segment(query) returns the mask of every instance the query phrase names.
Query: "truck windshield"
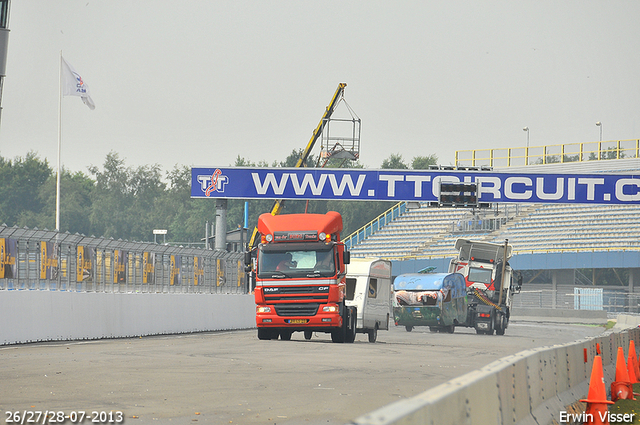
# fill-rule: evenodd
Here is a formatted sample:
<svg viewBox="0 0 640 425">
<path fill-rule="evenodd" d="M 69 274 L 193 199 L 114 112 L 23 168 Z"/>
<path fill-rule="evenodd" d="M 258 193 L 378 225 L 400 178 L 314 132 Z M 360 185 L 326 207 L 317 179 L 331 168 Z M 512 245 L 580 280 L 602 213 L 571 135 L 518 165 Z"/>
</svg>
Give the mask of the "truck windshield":
<svg viewBox="0 0 640 425">
<path fill-rule="evenodd" d="M 268 250 L 260 249 L 258 260 L 258 266 L 257 270 L 259 278 L 282 278 L 321 277 L 329 277 L 334 276 L 336 272 L 333 249 L 325 250 Z"/>
<path fill-rule="evenodd" d="M 491 284 L 492 270 L 490 269 L 486 269 L 470 267 L 468 275 L 468 280 L 471 282 L 487 284 L 487 285 Z"/>
</svg>

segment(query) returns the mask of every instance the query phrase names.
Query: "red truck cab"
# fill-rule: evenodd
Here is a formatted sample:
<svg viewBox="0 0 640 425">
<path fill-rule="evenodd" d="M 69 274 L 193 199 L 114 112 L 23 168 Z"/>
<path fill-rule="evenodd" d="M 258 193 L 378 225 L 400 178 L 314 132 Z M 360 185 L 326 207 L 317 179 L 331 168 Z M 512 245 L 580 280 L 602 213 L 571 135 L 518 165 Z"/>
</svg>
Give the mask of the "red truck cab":
<svg viewBox="0 0 640 425">
<path fill-rule="evenodd" d="M 346 266 L 349 262 L 349 255 L 340 239 L 342 227 L 342 216 L 335 211 L 324 214 L 296 214 L 280 215 L 262 214 L 258 221 L 258 230 L 260 237 L 256 255 L 256 285 L 255 289 L 256 319 L 259 340 L 278 339 L 289 340 L 293 332 L 302 331 L 306 339 L 310 339 L 314 332 L 329 332 L 334 342 L 352 342 L 355 337 L 355 308 L 345 306 L 345 284 Z"/>
</svg>

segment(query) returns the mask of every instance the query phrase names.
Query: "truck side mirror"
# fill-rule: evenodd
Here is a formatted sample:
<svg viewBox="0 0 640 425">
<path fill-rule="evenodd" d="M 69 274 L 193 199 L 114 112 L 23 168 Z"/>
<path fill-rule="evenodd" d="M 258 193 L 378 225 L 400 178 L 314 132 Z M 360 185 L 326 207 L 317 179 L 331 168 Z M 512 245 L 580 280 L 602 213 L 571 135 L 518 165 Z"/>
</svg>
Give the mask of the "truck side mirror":
<svg viewBox="0 0 640 425">
<path fill-rule="evenodd" d="M 345 250 L 343 253 L 343 262 L 345 265 L 350 264 L 350 251 Z"/>
<path fill-rule="evenodd" d="M 248 266 L 251 265 L 252 261 L 251 257 L 251 253 L 250 251 L 246 251 L 245 253 L 244 251 L 244 264 Z"/>
</svg>

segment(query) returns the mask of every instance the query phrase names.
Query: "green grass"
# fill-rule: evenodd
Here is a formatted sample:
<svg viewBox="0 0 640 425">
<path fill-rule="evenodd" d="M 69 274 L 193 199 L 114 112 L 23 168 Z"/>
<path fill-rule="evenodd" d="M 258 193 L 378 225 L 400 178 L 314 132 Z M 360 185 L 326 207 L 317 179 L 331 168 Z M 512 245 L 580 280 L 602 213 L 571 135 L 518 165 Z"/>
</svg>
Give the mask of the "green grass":
<svg viewBox="0 0 640 425">
<path fill-rule="evenodd" d="M 609 405 L 609 412 L 612 414 L 634 414 L 632 422 L 610 422 L 610 425 L 619 424 L 640 424 L 640 395 L 636 395 L 636 400 L 620 400 L 616 401 L 614 405 Z M 639 394 L 640 392 L 640 383 L 635 383 L 637 384 L 633 384 L 634 393 Z"/>
</svg>

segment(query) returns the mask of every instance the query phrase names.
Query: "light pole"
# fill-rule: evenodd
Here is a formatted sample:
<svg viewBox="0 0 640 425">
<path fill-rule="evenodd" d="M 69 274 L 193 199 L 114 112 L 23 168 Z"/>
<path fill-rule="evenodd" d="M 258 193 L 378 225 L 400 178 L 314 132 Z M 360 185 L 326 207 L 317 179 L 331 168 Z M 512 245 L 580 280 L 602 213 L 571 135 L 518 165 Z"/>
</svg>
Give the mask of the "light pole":
<svg viewBox="0 0 640 425">
<path fill-rule="evenodd" d="M 529 147 L 529 128 L 524 126 L 523 131 L 525 131 L 527 135 L 527 140 L 525 154 L 525 165 L 528 165 L 528 161 L 529 151 L 528 153 Z"/>
<path fill-rule="evenodd" d="M 602 123 L 599 121 L 594 124 L 599 127 L 599 129 L 600 141 L 602 141 L 602 132 L 603 130 Z"/>
</svg>

